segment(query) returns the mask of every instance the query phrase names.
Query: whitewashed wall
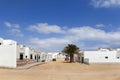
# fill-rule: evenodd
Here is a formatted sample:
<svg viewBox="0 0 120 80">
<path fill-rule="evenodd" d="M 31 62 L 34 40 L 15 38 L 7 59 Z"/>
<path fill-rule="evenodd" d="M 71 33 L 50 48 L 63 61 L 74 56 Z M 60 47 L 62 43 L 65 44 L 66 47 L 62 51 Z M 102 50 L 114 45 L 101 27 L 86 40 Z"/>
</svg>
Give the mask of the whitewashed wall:
<svg viewBox="0 0 120 80">
<path fill-rule="evenodd" d="M 20 54 L 23 54 L 23 58 L 25 58 L 25 49 L 23 45 L 19 44 L 17 44 L 16 48 L 17 46 L 17 54 L 16 52 L 17 56 L 17 60 L 18 59 L 20 58 Z"/>
<path fill-rule="evenodd" d="M 116 56 L 120 58 L 120 50 L 117 50 L 117 55 Z"/>
<path fill-rule="evenodd" d="M 29 60 L 30 58 L 30 51 L 29 47 L 25 47 L 25 57 L 26 55 Z"/>
<path fill-rule="evenodd" d="M 46 60 L 47 58 L 47 53 L 43 52 L 41 52 L 40 56 L 41 58 L 40 57 L 41 62 L 42 60 Z"/>
<path fill-rule="evenodd" d="M 0 67 L 8 67 L 15 68 L 16 66 L 16 45 L 0 45 Z"/>
<path fill-rule="evenodd" d="M 84 62 L 91 63 L 120 63 L 120 58 L 117 58 L 117 51 L 85 51 L 84 54 Z M 107 58 L 104 57 L 109 57 Z"/>
</svg>

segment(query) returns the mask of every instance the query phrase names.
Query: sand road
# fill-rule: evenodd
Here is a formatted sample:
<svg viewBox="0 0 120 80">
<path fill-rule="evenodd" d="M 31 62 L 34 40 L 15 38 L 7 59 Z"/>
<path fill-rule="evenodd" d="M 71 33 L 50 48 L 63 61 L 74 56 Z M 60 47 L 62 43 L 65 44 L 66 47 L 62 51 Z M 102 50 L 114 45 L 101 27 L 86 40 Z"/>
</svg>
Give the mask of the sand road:
<svg viewBox="0 0 120 80">
<path fill-rule="evenodd" d="M 36 66 L 33 67 L 29 69 L 18 70 L 14 69 L 6 69 L 0 68 L 0 80 L 120 80 L 120 64 L 96 64 L 88 65 L 77 63 L 67 63 L 63 60 L 58 60 L 55 62 L 48 62 L 48 63 Z"/>
</svg>

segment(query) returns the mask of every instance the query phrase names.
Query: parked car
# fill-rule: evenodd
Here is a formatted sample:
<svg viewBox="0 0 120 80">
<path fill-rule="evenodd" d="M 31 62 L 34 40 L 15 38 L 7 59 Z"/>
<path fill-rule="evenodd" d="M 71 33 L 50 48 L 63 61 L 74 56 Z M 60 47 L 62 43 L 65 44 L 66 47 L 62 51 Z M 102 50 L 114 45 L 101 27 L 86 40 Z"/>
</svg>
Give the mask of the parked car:
<svg viewBox="0 0 120 80">
<path fill-rule="evenodd" d="M 69 59 L 69 57 L 67 57 L 66 56 L 65 61 L 68 61 Z"/>
<path fill-rule="evenodd" d="M 45 60 L 40 61 L 43 62 L 45 62 Z"/>
<path fill-rule="evenodd" d="M 56 59 L 54 57 L 52 61 L 56 61 Z"/>
</svg>

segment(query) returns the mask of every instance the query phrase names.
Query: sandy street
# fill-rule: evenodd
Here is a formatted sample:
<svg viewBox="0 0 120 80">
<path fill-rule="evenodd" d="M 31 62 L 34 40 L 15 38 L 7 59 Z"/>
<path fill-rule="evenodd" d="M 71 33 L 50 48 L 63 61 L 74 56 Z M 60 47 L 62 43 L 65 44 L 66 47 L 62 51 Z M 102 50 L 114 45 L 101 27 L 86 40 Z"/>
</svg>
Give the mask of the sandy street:
<svg viewBox="0 0 120 80">
<path fill-rule="evenodd" d="M 58 60 L 55 62 L 51 62 L 37 66 L 33 67 L 29 69 L 18 70 L 14 69 L 4 69 L 0 68 L 0 80 L 120 80 L 120 64 L 96 64 L 88 65 L 77 63 L 67 63 L 63 60 Z"/>
</svg>

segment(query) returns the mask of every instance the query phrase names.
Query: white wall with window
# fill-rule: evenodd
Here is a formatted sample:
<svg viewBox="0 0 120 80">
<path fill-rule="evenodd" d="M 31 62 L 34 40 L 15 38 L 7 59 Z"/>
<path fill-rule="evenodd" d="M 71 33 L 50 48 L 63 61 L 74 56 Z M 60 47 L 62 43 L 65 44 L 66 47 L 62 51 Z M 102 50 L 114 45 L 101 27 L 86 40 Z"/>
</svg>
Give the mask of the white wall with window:
<svg viewBox="0 0 120 80">
<path fill-rule="evenodd" d="M 107 50 L 100 50 L 96 51 L 85 51 L 83 52 L 83 56 L 80 57 L 83 58 L 84 62 L 87 63 L 120 63 L 120 57 L 119 59 L 120 55 L 120 52 L 116 51 L 118 50 L 111 50 L 113 51 Z"/>
</svg>

